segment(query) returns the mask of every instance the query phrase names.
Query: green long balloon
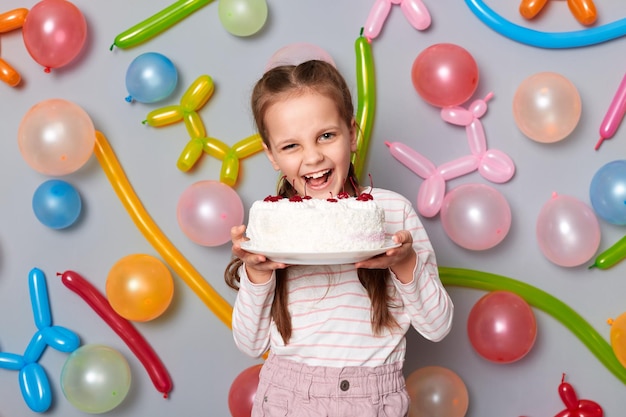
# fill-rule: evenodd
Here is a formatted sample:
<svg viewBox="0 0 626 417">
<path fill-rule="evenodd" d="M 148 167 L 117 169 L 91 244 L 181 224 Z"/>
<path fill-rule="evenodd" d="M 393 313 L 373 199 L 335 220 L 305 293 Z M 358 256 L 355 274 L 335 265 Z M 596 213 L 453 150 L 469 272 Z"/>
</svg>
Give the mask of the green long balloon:
<svg viewBox="0 0 626 417">
<path fill-rule="evenodd" d="M 362 35 L 363 29 L 361 29 L 361 34 L 355 42 L 356 62 L 357 96 L 357 108 L 356 121 L 359 131 L 357 135 L 357 152 L 352 156 L 352 160 L 356 177 L 361 179 L 367 155 L 373 126 L 376 103 L 376 90 L 374 68 L 371 46 L 369 40 Z"/>
<path fill-rule="evenodd" d="M 561 301 L 547 293 L 530 285 L 504 276 L 473 270 L 445 267 L 440 267 L 439 272 L 442 283 L 447 286 L 457 286 L 473 288 L 488 291 L 502 290 L 516 293 L 532 306 L 537 308 L 551 315 L 574 333 L 605 366 L 609 370 L 626 385 L 626 368 L 618 361 L 610 344 L 586 321 L 578 313 Z"/>
<path fill-rule="evenodd" d="M 115 45 L 120 48 L 129 48 L 144 42 L 158 34 L 188 16 L 195 11 L 211 2 L 213 0 L 179 0 L 135 25 L 116 36 L 114 43 L 110 46 L 111 51 Z"/>
</svg>

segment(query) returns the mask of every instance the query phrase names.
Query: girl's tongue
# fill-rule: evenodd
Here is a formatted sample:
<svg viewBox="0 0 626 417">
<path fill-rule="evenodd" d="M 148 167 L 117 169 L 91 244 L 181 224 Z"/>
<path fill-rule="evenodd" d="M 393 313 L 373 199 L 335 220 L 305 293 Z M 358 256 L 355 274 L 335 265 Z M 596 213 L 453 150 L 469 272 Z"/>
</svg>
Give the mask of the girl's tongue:
<svg viewBox="0 0 626 417">
<path fill-rule="evenodd" d="M 330 170 L 323 174 L 323 175 L 312 177 L 307 176 L 306 179 L 307 187 L 314 188 L 319 188 L 324 186 L 327 182 L 330 175 L 332 171 Z"/>
</svg>

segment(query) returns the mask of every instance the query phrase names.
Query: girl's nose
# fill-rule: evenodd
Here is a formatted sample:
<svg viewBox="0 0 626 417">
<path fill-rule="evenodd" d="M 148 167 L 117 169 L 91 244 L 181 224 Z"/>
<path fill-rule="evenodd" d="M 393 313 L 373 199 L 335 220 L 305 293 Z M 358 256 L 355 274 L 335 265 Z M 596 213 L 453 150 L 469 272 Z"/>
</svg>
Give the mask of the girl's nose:
<svg viewBox="0 0 626 417">
<path fill-rule="evenodd" d="M 310 147 L 306 149 L 305 148 L 304 158 L 304 162 L 308 164 L 314 164 L 319 162 L 323 160 L 324 156 L 320 149 L 317 147 Z"/>
</svg>

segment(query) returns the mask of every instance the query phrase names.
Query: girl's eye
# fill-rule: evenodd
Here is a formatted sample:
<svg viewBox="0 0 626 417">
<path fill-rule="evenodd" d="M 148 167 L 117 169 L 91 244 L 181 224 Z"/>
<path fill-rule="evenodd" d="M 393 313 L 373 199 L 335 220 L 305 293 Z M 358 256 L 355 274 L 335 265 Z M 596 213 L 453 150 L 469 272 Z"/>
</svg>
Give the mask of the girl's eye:
<svg viewBox="0 0 626 417">
<path fill-rule="evenodd" d="M 282 149 L 285 150 L 289 150 L 294 148 L 297 146 L 294 144 L 290 144 L 283 146 Z"/>
<path fill-rule="evenodd" d="M 329 132 L 322 134 L 320 137 L 321 140 L 327 140 L 332 139 L 335 135 L 332 133 Z"/>
</svg>

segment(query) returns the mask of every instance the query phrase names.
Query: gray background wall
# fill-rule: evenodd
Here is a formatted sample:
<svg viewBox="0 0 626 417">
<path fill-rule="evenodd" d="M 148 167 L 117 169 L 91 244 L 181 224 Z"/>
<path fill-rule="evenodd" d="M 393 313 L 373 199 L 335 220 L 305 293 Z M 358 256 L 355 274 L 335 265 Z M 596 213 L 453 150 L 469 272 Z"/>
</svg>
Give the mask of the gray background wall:
<svg viewBox="0 0 626 417">
<path fill-rule="evenodd" d="M 121 257 L 139 252 L 159 256 L 133 224 L 94 157 L 81 169 L 65 178 L 80 191 L 85 206 L 80 221 L 68 230 L 50 230 L 38 222 L 30 209 L 33 192 L 47 177 L 34 171 L 22 160 L 16 141 L 19 122 L 33 104 L 56 97 L 73 101 L 89 113 L 97 129 L 105 133 L 144 206 L 171 241 L 230 304 L 235 294 L 223 284 L 222 273 L 231 253 L 229 245 L 209 248 L 196 245 L 184 236 L 175 219 L 179 195 L 195 181 L 219 178 L 220 161 L 204 155 L 194 172 L 181 173 L 174 164 L 188 137 L 182 124 L 156 129 L 141 124 L 149 110 L 178 102 L 183 91 L 200 74 L 212 75 L 217 92 L 200 112 L 209 134 L 231 145 L 254 132 L 248 105 L 249 91 L 270 57 L 279 48 L 298 41 L 316 44 L 329 52 L 356 92 L 354 43 L 374 1 L 359 0 L 268 1 L 270 13 L 264 29 L 255 36 L 241 39 L 226 32 L 219 21 L 216 1 L 145 44 L 128 50 L 108 49 L 117 34 L 172 3 L 167 0 L 137 1 L 75 1 L 89 23 L 88 39 L 81 56 L 70 65 L 48 74 L 27 54 L 20 31 L 0 34 L 1 56 L 20 72 L 24 81 L 18 89 L 0 84 L 0 119 L 2 134 L 0 169 L 0 350 L 21 353 L 35 331 L 28 293 L 28 272 L 35 266 L 46 272 L 54 324 L 65 326 L 79 333 L 82 343 L 103 343 L 118 349 L 129 360 L 133 377 L 131 391 L 124 403 L 109 414 L 119 416 L 228 416 L 227 397 L 232 380 L 246 368 L 260 362 L 237 352 L 229 330 L 176 275 L 175 297 L 168 311 L 156 320 L 136 325 L 162 359 L 171 375 L 175 386 L 168 401 L 161 398 L 135 356 L 108 326 L 81 300 L 61 284 L 55 274 L 70 269 L 79 272 L 103 291 L 108 271 Z M 512 227 L 506 239 L 493 249 L 474 253 L 457 246 L 444 234 L 439 216 L 424 221 L 442 266 L 473 269 L 504 275 L 538 287 L 572 307 L 608 341 L 610 328 L 605 321 L 626 311 L 623 276 L 626 262 L 606 271 L 559 267 L 542 256 L 534 232 L 538 213 L 553 192 L 574 196 L 589 204 L 590 179 L 603 164 L 623 157 L 624 128 L 598 151 L 593 150 L 602 118 L 624 73 L 623 38 L 583 49 L 545 50 L 512 42 L 483 25 L 462 1 L 425 1 L 434 21 L 428 31 L 413 30 L 397 6 L 393 8 L 381 34 L 373 43 L 378 99 L 378 105 L 367 169 L 377 186 L 397 190 L 414 202 L 422 180 L 391 157 L 383 141 L 404 141 L 437 165 L 468 153 L 464 128 L 442 122 L 438 110 L 424 102 L 411 87 L 410 68 L 415 58 L 425 47 L 445 41 L 467 48 L 479 66 L 480 82 L 473 99 L 495 93 L 483 122 L 489 147 L 504 151 L 515 161 L 517 173 L 510 182 L 494 186 L 476 172 L 448 182 L 449 189 L 467 183 L 490 183 L 506 197 L 512 210 Z M 505 366 L 488 362 L 473 351 L 465 330 L 471 306 L 486 292 L 469 288 L 450 287 L 456 310 L 453 331 L 444 341 L 434 344 L 410 333 L 406 374 L 428 364 L 449 367 L 465 381 L 470 397 L 469 417 L 550 416 L 566 408 L 556 392 L 563 372 L 580 397 L 599 402 L 608 417 L 622 416 L 625 403 L 622 384 L 572 333 L 550 315 L 535 309 L 539 332 L 533 350 L 520 361 Z M 584 111 L 576 129 L 567 139 L 549 146 L 531 141 L 519 131 L 512 116 L 512 100 L 517 87 L 527 76 L 544 71 L 560 72 L 578 87 Z M 165 104 L 127 104 L 124 80 L 127 67 L 138 54 L 150 51 L 160 52 L 170 58 L 179 70 L 179 88 Z M 562 1 L 549 2 L 540 18 L 526 23 L 518 13 L 516 1 L 491 2 L 490 6 L 513 22 L 542 31 L 582 30 Z M 236 189 L 246 207 L 274 190 L 275 173 L 262 154 L 245 159 Z M 48 416 L 82 416 L 62 395 L 59 378 L 67 354 L 48 349 L 40 361 L 50 378 L 54 400 Z M 0 417 L 34 415 L 21 398 L 16 371 L 0 370 Z M 597 1 L 599 26 L 626 16 L 622 1 Z M 624 235 L 624 228 L 601 221 L 602 251 Z M 37 4 L 32 0 L 4 0 L 0 11 Z"/>
</svg>

